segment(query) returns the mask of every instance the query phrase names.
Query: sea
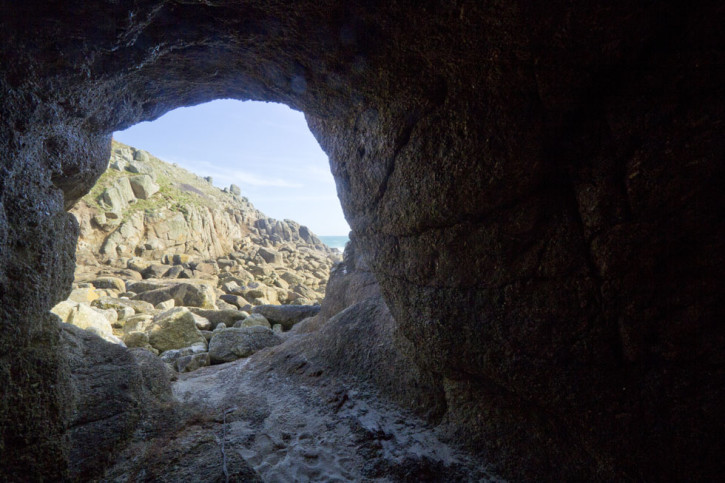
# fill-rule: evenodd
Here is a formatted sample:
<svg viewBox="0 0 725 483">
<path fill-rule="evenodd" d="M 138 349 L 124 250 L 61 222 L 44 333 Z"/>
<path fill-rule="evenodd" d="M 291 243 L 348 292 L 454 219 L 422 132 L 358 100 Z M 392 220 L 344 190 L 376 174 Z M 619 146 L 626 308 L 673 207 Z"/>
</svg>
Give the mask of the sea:
<svg viewBox="0 0 725 483">
<path fill-rule="evenodd" d="M 318 236 L 319 239 L 326 245 L 331 248 L 336 248 L 343 252 L 346 244 L 349 240 L 348 236 L 343 235 L 341 236 Z"/>
</svg>

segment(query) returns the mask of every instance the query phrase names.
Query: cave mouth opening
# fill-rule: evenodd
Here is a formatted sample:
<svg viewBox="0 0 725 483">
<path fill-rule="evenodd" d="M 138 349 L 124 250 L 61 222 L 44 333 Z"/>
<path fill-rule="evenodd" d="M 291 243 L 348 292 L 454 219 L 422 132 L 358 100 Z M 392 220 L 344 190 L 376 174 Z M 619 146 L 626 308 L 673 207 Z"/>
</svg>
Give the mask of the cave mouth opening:
<svg viewBox="0 0 725 483">
<path fill-rule="evenodd" d="M 144 122 L 114 134 L 108 168 L 88 194 L 70 210 L 80 224 L 74 287 L 69 298 L 52 309 L 65 323 L 81 317 L 78 304 L 89 303 L 94 309 L 116 309 L 119 319 L 109 320 L 115 329 L 104 338 L 113 342 L 130 336 L 122 322 L 129 305 L 106 298 L 151 301 L 155 309 L 186 306 L 211 310 L 237 309 L 248 313 L 260 305 L 320 305 L 332 266 L 340 260 L 349 229 L 341 211 L 326 156 L 308 128 L 303 114 L 280 104 L 225 99 L 171 111 L 152 122 Z M 147 279 L 167 279 L 215 279 L 216 299 L 187 301 L 182 294 L 167 293 L 145 296 L 145 291 L 160 291 L 164 285 L 152 287 Z M 218 317 L 209 321 L 213 330 L 220 322 Z M 137 314 L 149 315 L 142 308 L 132 307 Z M 158 299 L 167 295 L 173 303 Z M 294 254 L 295 247 L 306 254 Z M 208 324 L 196 324 L 204 331 Z M 204 316 L 192 310 L 197 319 Z"/>
</svg>

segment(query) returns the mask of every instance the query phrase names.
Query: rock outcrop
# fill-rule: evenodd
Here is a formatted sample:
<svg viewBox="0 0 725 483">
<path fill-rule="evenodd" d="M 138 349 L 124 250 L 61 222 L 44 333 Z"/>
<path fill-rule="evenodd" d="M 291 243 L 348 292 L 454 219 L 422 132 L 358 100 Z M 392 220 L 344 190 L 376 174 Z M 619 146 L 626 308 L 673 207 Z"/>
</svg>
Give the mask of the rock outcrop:
<svg viewBox="0 0 725 483">
<path fill-rule="evenodd" d="M 429 400 L 458 442 L 479 448 L 507 477 L 535 480 L 715 480 L 725 472 L 722 408 L 725 404 L 725 290 L 721 275 L 725 269 L 723 93 L 723 12 L 720 2 L 454 2 L 276 2 L 149 2 L 5 2 L 0 8 L 0 254 L 0 358 L 2 479 L 64 481 L 73 473 L 65 429 L 74 418 L 67 409 L 72 397 L 71 365 L 61 343 L 60 321 L 48 311 L 71 293 L 78 226 L 67 210 L 92 188 L 108 165 L 112 132 L 179 107 L 223 97 L 283 102 L 306 113 L 309 126 L 329 156 L 344 211 L 397 326 L 394 331 L 410 343 L 397 346 L 421 374 L 442 387 Z M 143 233 L 144 215 L 138 212 L 115 228 L 129 234 Z M 116 257 L 139 249 L 139 243 L 106 242 L 105 252 Z M 121 169 L 142 176 L 148 155 L 138 151 Z M 205 434 L 197 425 L 190 425 L 175 441 Z M 166 222 L 173 228 L 191 222 L 177 211 Z M 111 228 L 118 212 L 110 209 L 97 221 Z M 157 457 L 164 460 L 167 437 L 157 439 Z M 270 231 L 272 222 L 258 219 L 254 228 Z M 300 226 L 299 236 L 309 243 L 310 234 Z M 176 239 L 172 230 L 155 238 Z M 256 299 L 272 295 L 259 289 Z"/>
<path fill-rule="evenodd" d="M 296 254 L 300 246 L 324 257 L 331 251 L 305 227 L 291 220 L 273 220 L 257 210 L 239 190 L 219 190 L 202 178 L 176 166 L 166 163 L 150 154 L 114 141 L 109 162 L 109 168 L 101 177 L 90 193 L 81 199 L 71 211 L 79 221 L 81 232 L 78 244 L 79 260 L 104 263 L 121 258 L 138 257 L 149 260 L 160 260 L 163 256 L 184 255 L 203 259 L 227 257 L 233 252 L 252 259 L 259 256 L 264 263 L 276 266 L 289 266 L 291 261 L 285 255 Z"/>
</svg>

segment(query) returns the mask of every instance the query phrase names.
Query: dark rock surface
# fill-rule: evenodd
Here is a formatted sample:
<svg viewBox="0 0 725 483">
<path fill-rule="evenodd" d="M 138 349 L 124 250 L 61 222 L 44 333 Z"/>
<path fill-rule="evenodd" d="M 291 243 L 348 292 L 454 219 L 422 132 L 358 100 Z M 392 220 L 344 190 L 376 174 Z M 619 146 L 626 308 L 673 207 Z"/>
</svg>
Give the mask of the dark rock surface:
<svg viewBox="0 0 725 483">
<path fill-rule="evenodd" d="M 60 480 L 67 476 L 69 448 L 62 436 L 72 417 L 69 366 L 60 346 L 57 321 L 46 312 L 69 294 L 78 227 L 65 210 L 90 189 L 107 164 L 111 133 L 178 107 L 223 97 L 284 102 L 305 112 L 310 126 L 329 156 L 344 210 L 402 335 L 411 342 L 405 351 L 423 370 L 443 378 L 450 433 L 483 451 L 508 476 L 535 479 L 712 479 L 724 472 L 722 410 L 725 401 L 723 272 L 725 268 L 723 93 L 723 8 L 719 2 L 588 2 L 585 6 L 553 1 L 539 7 L 529 2 L 300 2 L 202 2 L 152 0 L 134 3 L 6 1 L 0 8 L 0 253 L 0 358 L 2 479 Z"/>
<path fill-rule="evenodd" d="M 70 475 L 75 480 L 87 480 L 101 477 L 106 466 L 115 459 L 117 451 L 130 441 L 136 428 L 155 400 L 168 401 L 171 395 L 169 379 L 162 374 L 152 374 L 159 371 L 161 362 L 152 363 L 140 358 L 141 366 L 132 353 L 117 345 L 106 342 L 95 335 L 68 324 L 63 325 L 63 348 L 70 366 L 73 398 L 68 401 L 72 416 L 69 422 L 68 432 L 70 467 Z"/>
</svg>

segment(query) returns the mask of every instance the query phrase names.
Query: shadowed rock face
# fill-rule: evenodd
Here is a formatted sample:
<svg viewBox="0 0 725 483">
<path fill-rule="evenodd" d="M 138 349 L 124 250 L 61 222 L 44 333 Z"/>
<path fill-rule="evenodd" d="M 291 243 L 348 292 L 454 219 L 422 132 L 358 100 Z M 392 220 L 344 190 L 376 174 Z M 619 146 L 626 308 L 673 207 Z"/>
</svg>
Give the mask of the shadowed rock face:
<svg viewBox="0 0 725 483">
<path fill-rule="evenodd" d="M 557 1 L 533 8 L 526 2 L 299 2 L 293 7 L 282 1 L 160 1 L 124 2 L 8 2 L 0 8 L 0 152 L 0 306 L 2 322 L 0 337 L 0 446 L 3 478 L 58 479 L 67 474 L 66 428 L 72 388 L 56 322 L 46 311 L 70 292 L 77 224 L 65 211 L 92 186 L 107 164 L 111 133 L 176 108 L 222 97 L 283 102 L 306 113 L 309 125 L 330 158 L 343 208 L 400 330 L 412 344 L 408 355 L 443 381 L 451 436 L 479 448 L 509 476 L 533 478 L 706 478 L 722 473 L 724 380 L 723 235 L 723 54 L 722 7 L 715 1 L 682 8 L 675 2 L 589 2 L 585 7 Z"/>
</svg>

